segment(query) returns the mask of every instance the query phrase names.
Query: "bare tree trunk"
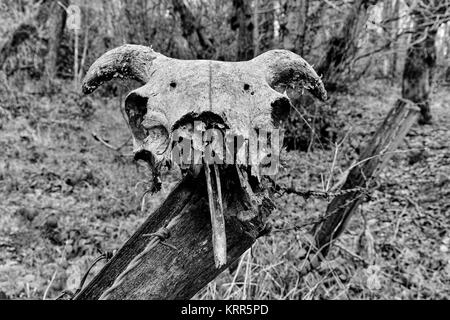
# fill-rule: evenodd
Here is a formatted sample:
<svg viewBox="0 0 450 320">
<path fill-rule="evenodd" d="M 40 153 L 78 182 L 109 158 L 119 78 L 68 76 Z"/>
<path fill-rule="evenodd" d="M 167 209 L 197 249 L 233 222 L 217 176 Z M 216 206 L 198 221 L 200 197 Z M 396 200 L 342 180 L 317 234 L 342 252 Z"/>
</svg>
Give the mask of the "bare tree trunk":
<svg viewBox="0 0 450 320">
<path fill-rule="evenodd" d="M 0 69 L 2 69 L 4 64 L 9 57 L 16 54 L 19 46 L 24 42 L 32 37 L 37 35 L 37 30 L 35 26 L 25 23 L 18 26 L 16 30 L 12 33 L 10 38 L 6 42 L 0 50 Z"/>
<path fill-rule="evenodd" d="M 391 50 L 393 45 L 392 40 L 394 34 L 393 25 L 391 20 L 393 16 L 393 12 L 395 4 L 394 5 L 393 0 L 384 0 L 383 5 L 383 10 L 382 15 L 384 28 L 383 29 L 384 36 L 387 40 L 388 45 L 386 50 Z M 383 64 L 383 76 L 388 78 L 391 74 L 392 64 L 392 55 L 390 54 L 384 57 Z M 394 0 L 394 2 L 398 2 L 396 1 Z"/>
<path fill-rule="evenodd" d="M 253 38 L 254 54 L 256 57 L 259 53 L 260 43 L 259 22 L 259 12 L 258 12 L 260 8 L 260 0 L 254 0 L 253 25 L 254 23 Z"/>
<path fill-rule="evenodd" d="M 66 10 L 62 7 L 63 5 L 66 9 L 69 4 L 69 0 L 63 0 L 59 2 L 55 1 L 51 3 L 50 9 L 49 28 L 50 26 L 49 35 L 49 50 L 46 59 L 46 73 L 49 79 L 54 79 L 57 74 L 57 66 L 60 46 L 61 44 L 67 17 Z"/>
<path fill-rule="evenodd" d="M 396 19 L 392 22 L 392 36 L 396 38 L 399 31 L 400 23 L 399 24 L 400 18 L 400 0 L 395 0 L 395 4 L 393 9 L 392 18 L 392 19 Z M 397 78 L 397 74 L 398 54 L 397 50 L 398 46 L 398 41 L 396 40 L 392 43 L 391 47 L 393 51 L 392 55 L 391 66 L 391 76 L 392 80 Z"/>
<path fill-rule="evenodd" d="M 324 57 L 320 62 L 317 69 L 319 74 L 324 77 L 323 80 L 326 85 L 328 90 L 332 91 L 338 89 L 338 85 L 339 81 L 349 65 L 350 58 L 354 56 L 358 50 L 357 43 L 358 37 L 366 23 L 368 18 L 368 10 L 370 6 L 376 4 L 379 0 L 355 0 L 350 12 L 346 18 L 340 33 L 336 36 L 332 37 L 329 42 L 328 48 Z"/>
<path fill-rule="evenodd" d="M 328 91 L 335 91 L 342 88 L 341 80 L 352 58 L 356 54 L 358 49 L 357 44 L 358 36 L 365 25 L 368 17 L 368 8 L 379 0 L 355 0 L 352 6 L 351 11 L 345 19 L 344 24 L 340 32 L 330 40 L 324 56 L 317 69 L 325 84 Z M 314 138 L 319 137 L 320 144 L 328 144 L 333 141 L 336 137 L 332 130 L 328 130 L 334 121 L 336 114 L 335 108 L 331 108 L 324 104 L 321 104 L 314 101 L 307 95 L 303 95 L 297 90 L 288 90 L 288 93 L 294 106 L 298 106 L 308 114 L 307 118 L 312 119 L 311 124 L 305 123 L 303 119 L 295 109 L 292 110 L 290 117 L 285 125 L 286 132 L 285 136 L 288 149 L 301 150 L 310 150 L 314 145 Z M 311 21 L 321 16 L 327 2 L 321 2 L 317 8 L 309 7 L 308 3 L 303 0 L 303 6 L 304 16 L 308 16 Z M 302 46 L 301 37 L 293 37 L 298 45 Z M 299 0 L 295 2 L 287 1 L 286 5 L 300 4 Z M 293 12 L 294 8 L 284 10 L 287 14 Z M 310 30 L 313 35 L 316 30 L 310 28 Z M 300 53 L 305 51 L 304 47 L 299 50 Z"/>
<path fill-rule="evenodd" d="M 121 0 L 123 9 L 122 15 L 124 16 L 126 22 L 125 33 L 126 42 L 139 44 L 146 45 L 151 45 L 150 40 L 148 37 L 148 31 L 149 33 L 148 23 L 147 0 Z"/>
<path fill-rule="evenodd" d="M 50 13 L 50 5 L 52 1 L 48 0 L 43 0 L 41 3 L 41 4 L 35 18 L 37 25 L 41 25 L 45 24 L 49 17 Z M 36 0 L 37 3 L 38 0 Z"/>
<path fill-rule="evenodd" d="M 422 124 L 430 123 L 432 116 L 431 117 L 430 103 L 431 81 L 433 70 L 436 64 L 435 39 L 435 33 L 431 33 L 427 35 L 425 40 L 412 46 L 407 52 L 407 53 L 403 75 L 402 88 L 402 96 L 405 98 L 417 103 L 421 110 L 421 117 L 418 121 Z M 418 41 L 417 37 L 423 37 L 423 33 L 415 33 L 412 41 Z"/>
<path fill-rule="evenodd" d="M 432 0 L 423 0 L 413 10 L 412 14 L 414 22 L 414 31 L 411 38 L 412 45 L 407 52 L 403 74 L 402 87 L 402 94 L 403 98 L 408 99 L 416 103 L 421 108 L 421 116 L 418 123 L 425 124 L 430 123 L 432 118 L 430 107 L 430 95 L 433 81 L 437 58 L 435 43 L 437 32 L 440 25 L 439 18 L 447 9 L 447 7 L 443 7 L 441 2 Z"/>
<path fill-rule="evenodd" d="M 444 51 L 443 56 L 443 60 L 447 62 L 446 65 L 446 69 L 444 77 L 445 81 L 449 84 L 450 84 L 450 67 L 448 63 L 450 62 L 450 54 L 449 56 L 450 50 L 450 23 L 449 21 L 446 25 L 445 33 L 444 37 L 443 50 Z"/>
<path fill-rule="evenodd" d="M 194 52 L 195 58 L 204 58 L 209 56 L 213 46 L 210 40 L 204 34 L 201 26 L 194 15 L 189 8 L 188 8 L 183 0 L 172 0 L 173 7 L 175 12 L 179 15 L 181 22 L 182 35 L 188 41 L 189 45 Z"/>
<path fill-rule="evenodd" d="M 259 48 L 261 52 L 267 51 L 268 50 L 273 49 L 274 45 L 274 25 L 275 13 L 274 4 L 273 0 L 258 0 L 260 3 L 260 9 L 263 13 L 260 13 L 261 18 L 258 26 L 260 30 L 260 46 Z M 259 55 L 255 51 L 255 56 Z"/>
<path fill-rule="evenodd" d="M 309 0 L 297 0 L 293 1 L 286 1 L 285 5 L 284 5 L 287 18 L 286 24 L 282 27 L 283 39 L 283 44 L 284 48 L 295 52 L 301 55 L 305 54 L 304 53 L 304 45 L 308 18 L 309 4 Z"/>
<path fill-rule="evenodd" d="M 48 19 L 50 12 L 49 5 L 51 1 L 45 0 L 41 2 L 38 12 L 33 20 L 28 22 L 22 23 L 12 32 L 10 37 L 6 40 L 4 45 L 0 50 L 0 70 L 8 58 L 16 54 L 18 49 L 21 44 L 33 37 L 37 37 L 38 33 L 37 26 L 43 26 Z"/>
<path fill-rule="evenodd" d="M 384 36 L 386 40 L 386 48 L 389 52 L 385 57 L 384 61 L 383 70 L 383 74 L 384 76 L 393 80 L 397 77 L 397 65 L 398 55 L 397 48 L 398 46 L 397 41 L 397 36 L 399 28 L 400 0 L 384 0 L 383 7 L 383 18 Z"/>
<path fill-rule="evenodd" d="M 237 50 L 237 55 L 236 59 L 239 61 L 248 60 L 252 59 L 254 57 L 253 38 L 253 32 L 254 26 L 252 16 L 251 1 L 241 0 L 233 0 L 233 14 L 230 22 L 232 30 L 238 30 L 237 41 L 236 40 Z"/>
</svg>

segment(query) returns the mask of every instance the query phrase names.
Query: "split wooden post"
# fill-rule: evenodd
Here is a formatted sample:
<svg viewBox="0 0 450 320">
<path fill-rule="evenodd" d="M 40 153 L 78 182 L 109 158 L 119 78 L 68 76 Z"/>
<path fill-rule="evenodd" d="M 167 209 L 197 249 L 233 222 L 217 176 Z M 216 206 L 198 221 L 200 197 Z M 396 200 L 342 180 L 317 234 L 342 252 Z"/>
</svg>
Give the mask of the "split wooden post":
<svg viewBox="0 0 450 320">
<path fill-rule="evenodd" d="M 251 210 L 251 204 L 247 203 L 248 196 L 241 184 L 235 167 L 223 169 L 227 179 L 222 182 L 223 202 L 226 226 L 227 252 L 227 264 L 216 269 L 212 244 L 212 230 L 204 172 L 197 177 L 187 175 L 172 192 L 163 204 L 153 213 L 101 271 L 75 298 L 75 300 L 95 300 L 100 298 L 117 300 L 128 299 L 161 299 L 166 300 L 191 298 L 241 256 L 264 233 L 266 220 L 273 207 L 272 202 L 263 196 L 259 210 L 253 219 L 244 222 L 237 218 L 240 212 Z M 128 267 L 130 262 L 145 249 L 150 240 L 144 235 L 156 233 L 170 224 L 170 236 L 165 240 L 170 246 L 160 244 L 142 257 L 137 265 L 125 275 L 119 285 L 114 281 Z M 115 288 L 106 295 L 102 295 L 115 284 Z"/>
<path fill-rule="evenodd" d="M 391 110 L 366 147 L 360 156 L 357 165 L 350 172 L 341 190 L 348 190 L 368 187 L 380 171 L 384 168 L 395 151 L 404 138 L 411 127 L 416 121 L 420 111 L 412 102 L 403 99 L 399 99 Z M 332 243 L 343 231 L 356 210 L 363 200 L 365 195 L 361 189 L 360 191 L 354 191 L 338 196 L 331 201 L 327 208 L 326 215 L 326 220 L 314 228 L 313 233 L 315 236 L 315 245 L 317 252 L 311 260 L 312 267 L 317 267 L 318 263 L 326 256 Z"/>
</svg>

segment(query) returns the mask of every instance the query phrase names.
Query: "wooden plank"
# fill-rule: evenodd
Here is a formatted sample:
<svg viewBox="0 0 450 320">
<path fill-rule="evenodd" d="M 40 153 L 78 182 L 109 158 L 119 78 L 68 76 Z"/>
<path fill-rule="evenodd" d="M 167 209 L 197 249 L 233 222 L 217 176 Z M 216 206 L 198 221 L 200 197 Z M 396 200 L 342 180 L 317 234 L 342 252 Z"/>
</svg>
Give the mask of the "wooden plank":
<svg viewBox="0 0 450 320">
<path fill-rule="evenodd" d="M 259 211 L 260 215 L 250 221 L 242 222 L 237 217 L 239 212 L 249 210 L 248 205 L 241 199 L 245 198 L 235 167 L 231 167 L 221 174 L 227 177 L 226 182 L 222 182 L 224 212 L 226 225 L 227 251 L 227 264 L 218 269 L 215 265 L 212 243 L 212 232 L 204 172 L 197 177 L 189 175 L 176 187 L 159 209 L 154 212 L 101 271 L 74 299 L 79 300 L 96 300 L 112 286 L 115 280 L 127 267 L 130 262 L 145 249 L 150 239 L 144 235 L 151 234 L 168 225 L 172 220 L 171 235 L 166 242 L 178 249 L 176 250 L 160 244 L 142 257 L 142 261 L 131 271 L 126 274 L 125 281 L 116 289 L 109 293 L 107 299 L 190 299 L 205 286 L 248 250 L 265 229 L 265 220 L 273 208 L 270 201 L 263 201 Z M 176 217 L 176 223 L 172 222 Z"/>
</svg>

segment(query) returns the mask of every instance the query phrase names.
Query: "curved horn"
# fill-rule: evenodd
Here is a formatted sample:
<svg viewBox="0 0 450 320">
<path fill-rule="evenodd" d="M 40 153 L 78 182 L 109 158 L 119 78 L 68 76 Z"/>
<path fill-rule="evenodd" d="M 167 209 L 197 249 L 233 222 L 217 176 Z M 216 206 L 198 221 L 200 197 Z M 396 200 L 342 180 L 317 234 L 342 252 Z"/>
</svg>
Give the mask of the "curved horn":
<svg viewBox="0 0 450 320">
<path fill-rule="evenodd" d="M 91 65 L 83 81 L 82 86 L 83 93 L 88 94 L 96 90 L 99 86 L 113 78 L 132 79 L 144 84 L 148 82 L 150 78 L 150 70 L 154 60 L 159 57 L 164 57 L 164 56 L 154 51 L 149 47 L 137 45 L 125 45 L 111 50 L 104 54 Z"/>
<path fill-rule="evenodd" d="M 271 87 L 278 88 L 294 87 L 304 88 L 311 92 L 314 96 L 323 101 L 328 100 L 327 93 L 321 80 L 311 65 L 308 64 L 302 57 L 287 50 L 272 50 L 255 57 L 253 61 L 266 67 L 266 77 L 268 82 Z"/>
</svg>

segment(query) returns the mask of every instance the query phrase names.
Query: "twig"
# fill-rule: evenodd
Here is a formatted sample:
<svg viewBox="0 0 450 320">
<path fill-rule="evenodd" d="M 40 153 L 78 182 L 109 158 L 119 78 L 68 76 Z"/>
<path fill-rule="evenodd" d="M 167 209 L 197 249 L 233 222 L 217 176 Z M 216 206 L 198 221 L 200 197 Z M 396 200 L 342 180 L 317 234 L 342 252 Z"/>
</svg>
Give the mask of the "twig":
<svg viewBox="0 0 450 320">
<path fill-rule="evenodd" d="M 325 217 L 321 217 L 319 218 L 310 220 L 300 224 L 296 225 L 293 226 L 293 227 L 282 229 L 273 229 L 272 228 L 271 233 L 280 233 L 294 231 L 298 231 L 308 226 L 313 225 L 320 223 L 324 221 Z"/>
<path fill-rule="evenodd" d="M 47 298 L 47 297 L 49 290 L 51 287 L 56 277 L 57 273 L 57 271 L 55 271 L 48 286 L 47 287 L 44 293 L 43 300 L 46 300 Z"/>
<path fill-rule="evenodd" d="M 118 147 L 115 147 L 110 144 L 100 137 L 94 132 L 92 132 L 92 137 L 97 141 L 101 143 L 109 149 L 114 150 L 112 151 L 120 152 L 121 149 L 128 144 L 129 140 L 130 141 L 132 137 L 131 135 L 123 144 Z"/>
</svg>

